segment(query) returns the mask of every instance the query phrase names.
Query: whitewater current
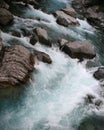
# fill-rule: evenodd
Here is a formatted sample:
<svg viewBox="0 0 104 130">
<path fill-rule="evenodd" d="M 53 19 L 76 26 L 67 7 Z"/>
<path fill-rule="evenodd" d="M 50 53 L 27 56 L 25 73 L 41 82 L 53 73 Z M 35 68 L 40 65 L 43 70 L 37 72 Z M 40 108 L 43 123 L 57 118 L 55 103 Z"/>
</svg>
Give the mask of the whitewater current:
<svg viewBox="0 0 104 130">
<path fill-rule="evenodd" d="M 52 64 L 46 64 L 36 60 L 36 64 L 34 66 L 34 71 L 32 74 L 32 78 L 27 85 L 19 86 L 17 88 L 13 88 L 9 90 L 1 90 L 0 95 L 1 93 L 0 102 L 0 130 L 104 130 L 103 123 L 97 125 L 97 127 L 94 126 L 93 123 L 96 122 L 96 117 L 103 116 L 104 112 L 103 110 L 104 106 L 98 107 L 93 104 L 86 104 L 85 99 L 86 95 L 94 95 L 95 99 L 99 99 L 103 101 L 103 97 L 100 95 L 100 91 L 102 91 L 97 80 L 93 78 L 93 73 L 99 65 L 98 61 L 96 64 L 94 60 L 90 61 L 94 64 L 94 67 L 88 68 L 86 67 L 87 60 L 80 64 L 77 59 L 72 59 L 68 56 L 59 50 L 57 46 L 56 41 L 58 38 L 65 37 L 69 39 L 80 40 L 85 41 L 85 40 L 89 41 L 94 44 L 100 61 L 103 63 L 102 59 L 103 55 L 99 53 L 100 47 L 97 49 L 98 46 L 97 41 L 99 36 L 100 44 L 102 41 L 102 34 L 87 23 L 86 20 L 82 20 L 78 19 L 80 26 L 78 27 L 70 27 L 66 28 L 61 26 L 56 23 L 56 19 L 52 16 L 54 15 L 44 13 L 40 10 L 36 10 L 31 6 L 26 7 L 19 5 L 14 4 L 14 8 L 10 10 L 16 10 L 20 17 L 14 15 L 14 24 L 6 28 L 2 31 L 2 35 L 3 39 L 5 45 L 14 44 L 21 44 L 25 46 L 31 50 L 36 49 L 44 52 L 50 55 L 52 60 Z M 21 33 L 21 38 L 16 37 L 7 32 L 17 29 L 20 31 L 21 28 L 26 28 L 30 30 L 37 26 L 41 26 L 47 29 L 49 34 L 54 40 L 55 44 L 53 43 L 52 48 L 44 46 L 38 43 L 33 47 L 29 42 L 29 37 L 24 37 Z M 46 3 L 42 2 L 42 7 L 47 8 L 50 12 L 57 9 L 61 8 L 66 5 L 71 7 L 71 1 L 65 0 L 51 0 Z M 80 123 L 87 118 L 93 124 L 88 124 L 88 127 L 79 127 Z M 57 3 L 54 8 L 51 4 L 54 4 Z M 40 18 L 40 21 L 36 20 Z"/>
</svg>

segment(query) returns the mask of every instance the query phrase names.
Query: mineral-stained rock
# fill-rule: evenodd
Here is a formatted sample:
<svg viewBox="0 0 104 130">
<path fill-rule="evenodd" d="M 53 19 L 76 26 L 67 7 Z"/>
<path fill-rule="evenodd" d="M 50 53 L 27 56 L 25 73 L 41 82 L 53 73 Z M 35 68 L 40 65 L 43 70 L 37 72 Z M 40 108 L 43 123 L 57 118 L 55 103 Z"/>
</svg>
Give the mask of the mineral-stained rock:
<svg viewBox="0 0 104 130">
<path fill-rule="evenodd" d="M 20 83 L 25 83 L 29 77 L 29 72 L 33 70 L 34 66 L 34 58 L 30 52 L 29 51 L 29 50 L 24 47 L 20 45 L 11 45 L 13 46 L 6 47 L 2 50 L 3 52 L 2 59 L 0 67 L 0 87 L 7 87 L 14 86 Z"/>
<path fill-rule="evenodd" d="M 7 10 L 3 8 L 0 8 L 0 24 L 2 25 L 6 25 L 12 21 L 13 21 L 13 15 Z"/>
<path fill-rule="evenodd" d="M 64 45 L 61 49 L 63 51 L 67 54 L 72 58 L 77 58 L 81 60 L 85 59 L 83 58 L 91 59 L 95 57 L 96 55 L 95 51 L 94 50 L 94 46 L 87 42 L 83 41 L 76 41 L 74 42 L 70 42 Z"/>
<path fill-rule="evenodd" d="M 52 62 L 52 60 L 50 56 L 44 52 L 39 51 L 35 50 L 34 53 L 36 55 L 37 59 L 45 63 L 51 64 Z"/>
</svg>

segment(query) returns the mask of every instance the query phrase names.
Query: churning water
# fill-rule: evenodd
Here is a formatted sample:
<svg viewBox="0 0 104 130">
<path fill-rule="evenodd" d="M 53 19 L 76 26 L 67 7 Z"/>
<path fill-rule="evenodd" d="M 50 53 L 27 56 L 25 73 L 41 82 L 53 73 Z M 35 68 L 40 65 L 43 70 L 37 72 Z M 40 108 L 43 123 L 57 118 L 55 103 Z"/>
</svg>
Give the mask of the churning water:
<svg viewBox="0 0 104 130">
<path fill-rule="evenodd" d="M 87 94 L 95 95 L 96 99 L 101 99 L 98 89 L 98 83 L 93 77 L 91 71 L 87 70 L 85 64 L 78 63 L 78 59 L 72 59 L 59 50 L 54 44 L 51 49 L 38 43 L 34 46 L 30 45 L 28 37 L 21 36 L 21 38 L 17 38 L 6 33 L 2 32 L 2 36 L 5 44 L 23 44 L 31 50 L 35 48 L 41 51 L 45 52 L 50 55 L 53 61 L 51 65 L 45 64 L 41 62 L 37 61 L 34 67 L 34 71 L 32 74 L 33 77 L 27 85 L 22 86 L 18 86 L 15 90 L 13 89 L 6 92 L 6 90 L 0 91 L 6 93 L 4 98 L 4 96 L 0 98 L 0 130 L 104 130 L 103 120 L 96 118 L 97 116 L 102 118 L 104 118 L 100 116 L 103 115 L 103 104 L 101 108 L 97 108 L 94 104 L 86 104 L 84 100 Z M 21 18 L 16 16 L 15 17 L 15 24 L 5 29 L 9 31 L 17 29 L 19 30 L 23 27 L 31 30 L 34 26 L 42 26 L 48 29 L 49 35 L 57 40 L 59 37 L 63 37 L 75 39 L 80 40 L 89 40 L 94 44 L 96 39 L 98 43 L 97 35 L 98 33 L 101 39 L 103 35 L 99 32 L 98 32 L 85 21 L 79 20 L 81 26 L 76 28 L 77 27 L 73 27 L 66 28 L 56 24 L 55 19 L 52 15 L 46 14 L 41 11 L 37 11 L 30 6 L 25 9 L 21 8 L 23 12 Z M 61 8 L 66 4 L 70 4 L 70 1 L 54 0 L 48 0 L 47 4 L 42 2 L 44 8 L 52 7 L 48 9 L 52 11 L 60 8 L 56 8 L 57 6 Z M 41 22 L 36 20 L 37 17 L 42 18 Z M 79 127 L 81 123 L 83 122 L 84 126 Z M 99 123 L 96 127 L 94 123 L 95 122 Z M 55 8 L 51 5 L 54 5 L 54 1 L 56 4 Z M 8 96 L 8 93 L 11 93 L 11 96 Z"/>
</svg>

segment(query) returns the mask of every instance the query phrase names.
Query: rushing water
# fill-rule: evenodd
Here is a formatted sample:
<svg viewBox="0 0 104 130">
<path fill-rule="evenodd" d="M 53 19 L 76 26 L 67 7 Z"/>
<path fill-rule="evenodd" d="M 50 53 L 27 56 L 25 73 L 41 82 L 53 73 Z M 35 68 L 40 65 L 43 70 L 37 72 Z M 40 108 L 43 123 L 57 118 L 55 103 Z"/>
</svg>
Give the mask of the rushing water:
<svg viewBox="0 0 104 130">
<path fill-rule="evenodd" d="M 95 99 L 99 99 L 103 100 L 101 93 L 103 88 L 100 88 L 97 81 L 93 78 L 92 73 L 93 69 L 86 69 L 86 63 L 80 64 L 77 59 L 72 59 L 59 50 L 56 44 L 51 48 L 41 45 L 38 43 L 33 47 L 29 42 L 29 37 L 24 37 L 21 33 L 21 38 L 14 37 L 8 32 L 12 32 L 13 30 L 17 30 L 21 32 L 21 29 L 26 28 L 30 31 L 37 26 L 41 26 L 47 29 L 50 37 L 51 37 L 54 43 L 60 38 L 65 37 L 72 40 L 87 40 L 94 44 L 96 48 L 97 53 L 100 58 L 100 60 L 104 65 L 104 59 L 103 41 L 104 37 L 102 33 L 96 30 L 87 23 L 86 20 L 82 20 L 78 19 L 80 23 L 80 27 L 72 27 L 66 28 L 56 24 L 55 19 L 51 14 L 46 14 L 41 11 L 37 11 L 31 6 L 26 7 L 18 4 L 18 8 L 16 8 L 16 5 L 12 6 L 12 10 L 15 15 L 15 13 L 19 16 L 15 16 L 14 24 L 5 28 L 2 33 L 2 36 L 5 44 L 22 44 L 31 50 L 36 49 L 45 52 L 51 56 L 53 63 L 50 65 L 42 63 L 43 62 L 36 61 L 34 72 L 32 74 L 33 78 L 27 85 L 21 86 L 17 86 L 16 88 L 12 88 L 8 90 L 1 90 L 0 95 L 1 95 L 0 100 L 0 130 L 104 130 L 104 112 L 103 110 L 104 106 L 98 107 L 93 104 L 86 104 L 84 100 L 87 94 L 95 95 Z M 71 1 L 63 0 L 47 0 L 47 2 L 44 0 L 41 4 L 43 8 L 48 10 L 49 12 L 53 12 L 65 6 L 66 4 L 70 6 Z M 93 66 L 97 66 L 101 63 L 94 61 L 90 61 L 95 65 Z M 40 21 L 36 20 L 40 18 Z"/>
</svg>

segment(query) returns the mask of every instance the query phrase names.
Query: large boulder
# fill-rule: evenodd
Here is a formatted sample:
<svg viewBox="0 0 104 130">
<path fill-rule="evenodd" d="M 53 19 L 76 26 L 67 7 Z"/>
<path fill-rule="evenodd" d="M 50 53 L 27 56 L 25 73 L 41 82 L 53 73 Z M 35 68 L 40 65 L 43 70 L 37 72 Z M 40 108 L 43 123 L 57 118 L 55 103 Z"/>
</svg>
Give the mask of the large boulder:
<svg viewBox="0 0 104 130">
<path fill-rule="evenodd" d="M 48 46 L 52 46 L 52 44 L 50 40 L 47 32 L 44 28 L 38 27 L 33 30 L 35 34 L 35 36 L 36 34 L 40 43 Z"/>
<path fill-rule="evenodd" d="M 76 42 L 71 42 L 67 43 L 60 48 L 60 49 L 66 53 L 72 58 L 77 58 L 81 60 L 85 59 L 83 58 L 91 59 L 95 57 L 96 55 L 95 51 L 94 50 L 94 46 L 87 42 L 83 41 L 74 41 Z"/>
<path fill-rule="evenodd" d="M 69 15 L 62 11 L 57 11 L 55 14 L 55 15 L 57 18 L 56 22 L 59 24 L 64 26 L 67 27 L 70 25 L 79 25 L 78 21 L 73 17 Z"/>
<path fill-rule="evenodd" d="M 94 77 L 99 80 L 102 79 L 104 80 L 104 67 L 102 67 L 98 68 L 98 70 L 94 73 Z"/>
<path fill-rule="evenodd" d="M 12 21 L 13 21 L 13 15 L 7 10 L 3 8 L 0 8 L 0 24 L 2 25 L 6 25 Z"/>
<path fill-rule="evenodd" d="M 34 53 L 39 61 L 41 61 L 45 63 L 51 64 L 52 62 L 52 60 L 50 56 L 44 52 L 39 51 L 35 50 Z"/>
<path fill-rule="evenodd" d="M 5 47 L 3 50 L 2 58 L 0 68 L 0 87 L 9 87 L 14 86 L 21 83 L 25 83 L 29 78 L 29 72 L 33 70 L 34 66 L 34 58 L 32 54 L 31 54 L 29 50 L 24 47 L 20 45 L 11 45 L 13 46 Z"/>
</svg>

